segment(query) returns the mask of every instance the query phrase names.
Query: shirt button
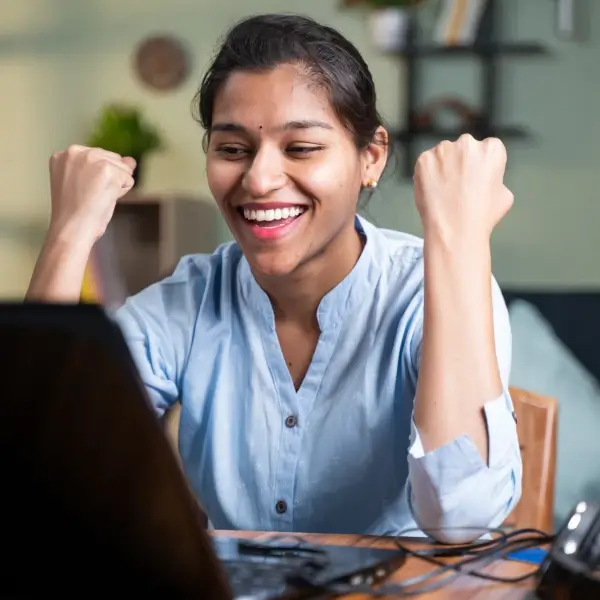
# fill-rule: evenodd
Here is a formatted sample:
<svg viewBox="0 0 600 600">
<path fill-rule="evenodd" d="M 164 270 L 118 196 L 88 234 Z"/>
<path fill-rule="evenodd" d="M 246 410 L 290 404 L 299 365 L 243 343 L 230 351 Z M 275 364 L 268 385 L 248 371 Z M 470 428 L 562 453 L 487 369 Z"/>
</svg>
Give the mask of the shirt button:
<svg viewBox="0 0 600 600">
<path fill-rule="evenodd" d="M 286 427 L 291 428 L 295 427 L 297 424 L 297 417 L 294 415 L 290 415 L 285 419 L 285 423 Z"/>
<path fill-rule="evenodd" d="M 276 511 L 278 514 L 282 514 L 286 512 L 287 510 L 287 504 L 284 500 L 280 500 L 276 503 L 275 507 Z"/>
</svg>

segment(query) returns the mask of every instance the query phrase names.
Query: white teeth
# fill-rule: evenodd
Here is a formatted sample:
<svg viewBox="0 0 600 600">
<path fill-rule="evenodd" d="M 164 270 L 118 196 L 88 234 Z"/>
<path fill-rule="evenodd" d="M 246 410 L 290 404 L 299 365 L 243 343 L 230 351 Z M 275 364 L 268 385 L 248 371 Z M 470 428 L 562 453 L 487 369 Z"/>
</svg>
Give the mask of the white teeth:
<svg viewBox="0 0 600 600">
<path fill-rule="evenodd" d="M 305 206 L 296 206 L 294 207 L 287 207 L 280 209 L 252 210 L 244 208 L 243 211 L 244 216 L 247 220 L 258 221 L 276 221 L 298 216 L 307 210 Z"/>
</svg>

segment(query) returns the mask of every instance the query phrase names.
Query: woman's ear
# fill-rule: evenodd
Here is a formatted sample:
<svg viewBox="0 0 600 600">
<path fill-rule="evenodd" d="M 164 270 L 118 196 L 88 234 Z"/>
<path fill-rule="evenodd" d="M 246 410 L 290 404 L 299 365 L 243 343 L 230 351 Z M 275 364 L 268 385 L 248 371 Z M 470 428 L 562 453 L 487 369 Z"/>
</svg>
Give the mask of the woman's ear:
<svg viewBox="0 0 600 600">
<path fill-rule="evenodd" d="M 373 140 L 369 146 L 362 151 L 362 182 L 364 187 L 373 187 L 373 181 L 376 185 L 381 177 L 387 161 L 389 144 L 389 138 L 387 130 L 381 126 L 376 131 Z"/>
</svg>

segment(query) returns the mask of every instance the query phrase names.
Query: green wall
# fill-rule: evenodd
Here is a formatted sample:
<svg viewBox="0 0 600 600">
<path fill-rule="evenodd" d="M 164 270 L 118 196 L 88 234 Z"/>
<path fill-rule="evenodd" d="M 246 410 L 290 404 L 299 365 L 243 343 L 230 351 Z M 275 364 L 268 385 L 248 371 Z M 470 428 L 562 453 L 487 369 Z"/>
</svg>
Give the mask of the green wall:
<svg viewBox="0 0 600 600">
<path fill-rule="evenodd" d="M 201 132 L 190 116 L 190 101 L 220 33 L 233 21 L 249 13 L 293 9 L 299 5 L 289 0 L 221 0 L 217 2 L 206 0 L 128 0 L 25 0 L 2 3 L 0 10 L 0 122 L 3 133 L 0 137 L 0 190 L 0 297 L 22 294 L 28 282 L 48 213 L 47 159 L 54 150 L 84 139 L 92 119 L 103 103 L 116 100 L 138 103 L 166 134 L 168 149 L 147 164 L 147 191 L 179 191 L 197 194 L 199 199 L 210 202 L 205 180 Z M 558 40 L 554 30 L 555 0 L 502 0 L 505 37 L 545 42 L 552 52 L 548 57 L 508 57 L 502 63 L 503 86 L 500 107 L 505 122 L 525 124 L 536 134 L 532 141 L 510 143 L 507 182 L 517 197 L 514 209 L 493 237 L 495 273 L 504 285 L 543 286 L 596 286 L 600 281 L 600 236 L 597 232 L 600 221 L 600 117 L 600 2 L 582 2 L 589 34 L 584 42 Z M 363 13 L 338 9 L 339 0 L 303 0 L 302 12 L 338 27 L 356 43 L 368 60 L 378 86 L 382 111 L 394 128 L 403 106 L 403 64 L 398 58 L 380 55 L 371 43 Z M 174 33 L 187 41 L 195 63 L 191 79 L 183 88 L 169 95 L 149 93 L 134 80 L 130 66 L 132 49 L 145 35 L 158 32 Z M 459 94 L 467 100 L 477 101 L 479 68 L 470 58 L 456 61 L 431 59 L 425 62 L 423 100 L 443 94 Z M 368 207 L 369 216 L 378 224 L 419 233 L 419 226 L 410 188 L 399 173 L 386 181 Z"/>
</svg>

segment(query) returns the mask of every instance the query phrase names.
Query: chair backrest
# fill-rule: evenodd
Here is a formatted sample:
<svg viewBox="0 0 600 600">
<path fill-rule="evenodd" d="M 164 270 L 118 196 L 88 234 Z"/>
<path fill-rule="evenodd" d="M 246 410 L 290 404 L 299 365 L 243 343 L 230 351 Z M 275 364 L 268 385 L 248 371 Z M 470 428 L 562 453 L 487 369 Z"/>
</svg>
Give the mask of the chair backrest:
<svg viewBox="0 0 600 600">
<path fill-rule="evenodd" d="M 168 409 L 163 418 L 163 425 L 165 433 L 170 445 L 176 456 L 180 461 L 179 446 L 179 426 L 181 414 L 181 405 L 178 401 L 174 406 Z"/>
<path fill-rule="evenodd" d="M 531 527 L 551 533 L 553 529 L 554 494 L 556 463 L 556 452 L 558 405 L 554 398 L 538 395 L 519 388 L 511 388 L 510 392 L 517 417 L 517 425 L 523 464 L 523 486 L 521 499 L 503 525 L 519 529 Z"/>
<path fill-rule="evenodd" d="M 167 410 L 163 418 L 163 427 L 169 444 L 179 463 L 181 468 L 183 468 L 179 451 L 179 427 L 182 407 L 179 401 Z M 200 504 L 200 509 L 202 512 L 202 522 L 205 527 L 209 526 L 208 517 Z M 195 492 L 190 488 L 191 493 Z"/>
<path fill-rule="evenodd" d="M 523 465 L 523 486 L 521 500 L 505 521 L 504 526 L 516 528 L 532 527 L 549 532 L 553 532 L 554 493 L 556 462 L 557 404 L 556 399 L 539 395 L 517 388 L 511 388 L 510 392 L 515 408 Z M 178 455 L 178 431 L 181 408 L 178 402 L 165 416 L 165 426 L 168 438 L 174 451 Z"/>
</svg>

